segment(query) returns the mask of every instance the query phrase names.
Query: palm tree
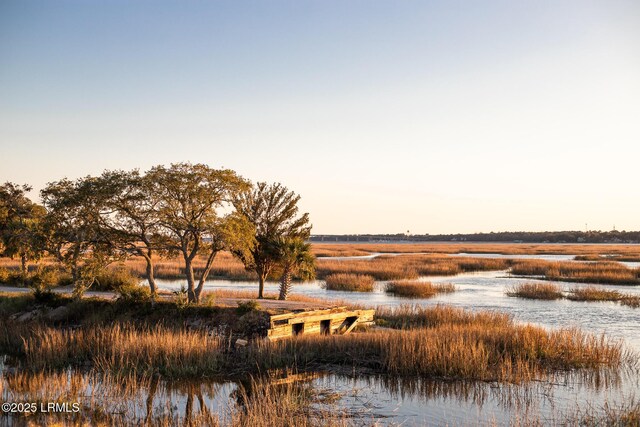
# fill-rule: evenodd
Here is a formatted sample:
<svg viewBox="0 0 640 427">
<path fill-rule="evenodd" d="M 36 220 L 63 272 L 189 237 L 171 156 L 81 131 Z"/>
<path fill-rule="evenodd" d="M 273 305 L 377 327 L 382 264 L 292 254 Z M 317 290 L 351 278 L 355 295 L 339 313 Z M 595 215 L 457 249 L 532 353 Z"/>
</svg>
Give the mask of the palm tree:
<svg viewBox="0 0 640 427">
<path fill-rule="evenodd" d="M 291 281 L 294 275 L 304 280 L 311 280 L 315 278 L 315 258 L 311 251 L 311 245 L 302 238 L 298 237 L 283 236 L 274 241 L 274 251 L 277 255 L 280 275 L 280 287 L 279 300 L 286 300 L 289 291 L 291 287 Z"/>
</svg>

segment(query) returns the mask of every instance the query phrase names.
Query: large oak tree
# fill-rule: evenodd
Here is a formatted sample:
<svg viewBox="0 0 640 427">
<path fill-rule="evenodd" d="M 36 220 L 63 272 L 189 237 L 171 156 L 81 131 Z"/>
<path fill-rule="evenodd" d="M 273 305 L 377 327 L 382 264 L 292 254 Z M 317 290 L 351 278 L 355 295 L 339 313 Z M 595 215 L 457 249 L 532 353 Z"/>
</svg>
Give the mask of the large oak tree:
<svg viewBox="0 0 640 427">
<path fill-rule="evenodd" d="M 0 253 L 4 256 L 20 258 L 22 281 L 27 281 L 28 261 L 37 260 L 42 255 L 43 249 L 41 230 L 42 222 L 45 215 L 45 208 L 31 201 L 26 195 L 32 188 L 27 185 L 22 185 L 8 182 L 0 186 Z"/>
<path fill-rule="evenodd" d="M 229 202 L 242 192 L 247 190 L 250 184 L 233 171 L 224 169 L 213 169 L 203 164 L 177 163 L 169 167 L 157 166 L 146 173 L 157 201 L 157 207 L 159 226 L 164 248 L 171 253 L 181 253 L 184 262 L 189 302 L 198 302 L 216 254 L 225 249 L 237 251 L 249 245 L 253 237 L 253 228 L 247 220 L 229 209 Z M 204 269 L 194 270 L 194 260 L 199 254 L 205 258 Z"/>
</svg>

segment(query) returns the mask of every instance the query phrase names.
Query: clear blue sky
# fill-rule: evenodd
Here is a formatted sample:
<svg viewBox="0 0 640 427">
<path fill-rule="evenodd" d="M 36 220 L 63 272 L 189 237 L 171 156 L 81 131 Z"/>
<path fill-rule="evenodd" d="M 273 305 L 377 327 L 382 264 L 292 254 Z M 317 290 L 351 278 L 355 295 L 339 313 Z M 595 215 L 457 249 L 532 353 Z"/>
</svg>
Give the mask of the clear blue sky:
<svg viewBox="0 0 640 427">
<path fill-rule="evenodd" d="M 28 182 L 39 190 L 47 181 L 99 173 L 104 169 L 150 168 L 153 164 L 188 161 L 228 167 L 253 180 L 280 181 L 303 196 L 302 207 L 311 214 L 315 233 L 423 233 L 523 230 L 596 229 L 640 229 L 640 1 L 564 1 L 258 1 L 0 1 L 0 181 Z"/>
</svg>

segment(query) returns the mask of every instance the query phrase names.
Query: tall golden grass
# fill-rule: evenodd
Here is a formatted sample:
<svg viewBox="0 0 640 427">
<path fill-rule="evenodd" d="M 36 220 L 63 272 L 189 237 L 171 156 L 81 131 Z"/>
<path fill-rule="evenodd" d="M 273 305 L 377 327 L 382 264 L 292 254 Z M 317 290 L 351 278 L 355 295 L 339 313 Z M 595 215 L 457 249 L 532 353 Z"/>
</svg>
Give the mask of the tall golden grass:
<svg viewBox="0 0 640 427">
<path fill-rule="evenodd" d="M 622 264 L 614 262 L 594 262 L 588 263 L 565 261 L 524 260 L 516 262 L 511 269 L 511 273 L 517 275 L 529 275 L 541 276 L 549 280 L 604 284 L 635 285 L 640 284 L 640 269 L 635 269 L 629 268 Z"/>
<path fill-rule="evenodd" d="M 447 283 L 439 284 L 434 284 L 429 282 L 417 281 L 391 281 L 386 286 L 386 292 L 399 296 L 414 298 L 429 298 L 441 293 L 451 293 L 456 291 L 455 286 Z"/>
<path fill-rule="evenodd" d="M 113 373 L 134 373 L 149 374 L 157 372 L 169 377 L 189 377 L 201 374 L 213 374 L 222 372 L 222 352 L 227 344 L 221 337 L 209 336 L 206 332 L 181 330 L 159 327 L 141 330 L 133 327 L 116 324 L 112 326 L 108 326 L 67 330 L 48 328 L 36 328 L 33 334 L 24 340 L 24 351 L 28 366 L 34 369 L 61 368 L 78 361 L 88 361 L 101 371 Z"/>
<path fill-rule="evenodd" d="M 567 299 L 578 301 L 610 301 L 617 302 L 635 308 L 640 307 L 640 296 L 634 295 L 613 290 L 603 289 L 591 286 L 588 287 L 574 288 L 570 290 Z"/>
<path fill-rule="evenodd" d="M 454 275 L 464 272 L 475 271 L 506 270 L 511 264 L 511 260 L 501 259 L 455 257 L 436 255 L 400 255 L 396 256 L 380 256 L 370 260 L 317 260 L 317 267 L 318 277 L 322 278 L 332 274 L 363 274 L 372 276 L 377 280 L 391 280 L 414 279 L 420 276 L 449 275 Z"/>
<path fill-rule="evenodd" d="M 551 300 L 562 299 L 564 296 L 559 285 L 548 283 L 549 284 L 538 283 L 524 283 L 515 285 L 507 289 L 505 293 L 509 296 L 530 299 L 534 299 Z"/>
<path fill-rule="evenodd" d="M 607 340 L 604 336 L 595 337 L 576 329 L 549 331 L 539 327 L 516 324 L 511 317 L 499 313 L 483 312 L 475 313 L 448 307 L 427 308 L 405 308 L 381 312 L 380 317 L 390 326 L 408 328 L 400 330 L 378 330 L 347 335 L 305 336 L 295 339 L 272 342 L 260 340 L 245 348 L 234 348 L 224 338 L 212 336 L 202 330 L 178 330 L 164 327 L 138 328 L 131 326 L 107 325 L 71 330 L 60 330 L 40 325 L 20 332 L 27 367 L 38 370 L 88 364 L 106 373 L 131 374 L 150 374 L 158 372 L 168 377 L 179 378 L 226 375 L 239 375 L 276 369 L 315 370 L 322 366 L 340 365 L 382 374 L 436 378 L 509 381 L 518 382 L 541 378 L 554 371 L 583 368 L 596 370 L 606 366 L 619 368 L 627 359 L 620 343 Z M 16 334 L 7 327 L 7 333 Z"/>
<path fill-rule="evenodd" d="M 442 254 L 473 253 L 477 254 L 488 253 L 511 254 L 516 255 L 537 254 L 560 255 L 613 255 L 630 257 L 634 260 L 640 258 L 640 245 L 602 244 L 595 245 L 589 244 L 540 244 L 518 243 L 475 243 L 449 242 L 427 243 L 355 243 L 339 244 L 313 242 L 314 251 L 340 251 L 345 252 L 352 251 L 374 253 L 438 253 Z"/>
<path fill-rule="evenodd" d="M 372 276 L 361 274 L 337 273 L 339 274 L 332 274 L 325 277 L 325 282 L 324 287 L 329 290 L 347 291 L 368 292 L 373 291 L 374 285 L 374 279 Z"/>
</svg>

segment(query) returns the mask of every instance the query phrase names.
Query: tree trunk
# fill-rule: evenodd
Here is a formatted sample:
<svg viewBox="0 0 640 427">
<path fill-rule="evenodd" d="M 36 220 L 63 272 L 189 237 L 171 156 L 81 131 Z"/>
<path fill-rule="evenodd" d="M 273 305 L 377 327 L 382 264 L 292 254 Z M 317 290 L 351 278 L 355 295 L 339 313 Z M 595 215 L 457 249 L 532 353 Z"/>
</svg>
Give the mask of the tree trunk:
<svg viewBox="0 0 640 427">
<path fill-rule="evenodd" d="M 155 281 L 154 272 L 154 266 L 151 257 L 145 257 L 146 263 L 146 277 L 148 281 L 152 298 L 155 299 L 157 295 L 157 286 Z"/>
<path fill-rule="evenodd" d="M 208 258 L 204 269 L 201 276 L 197 287 L 195 293 L 197 301 L 199 301 L 202 292 L 204 287 L 204 284 L 210 272 L 214 258 L 219 251 L 213 249 Z"/>
<path fill-rule="evenodd" d="M 198 303 L 197 297 L 195 293 L 195 284 L 193 268 L 191 259 L 185 256 L 185 272 L 187 281 L 188 301 L 191 303 Z"/>
<path fill-rule="evenodd" d="M 27 272 L 27 259 L 25 254 L 21 254 L 21 273 L 22 285 L 25 286 L 26 284 L 28 270 Z"/>
<path fill-rule="evenodd" d="M 263 294 L 264 288 L 265 278 L 263 274 L 259 274 L 259 288 L 258 299 L 262 299 L 264 298 Z"/>
<path fill-rule="evenodd" d="M 285 269 L 282 275 L 280 283 L 280 287 L 279 300 L 286 300 L 291 284 L 291 273 L 290 269 Z"/>
</svg>

